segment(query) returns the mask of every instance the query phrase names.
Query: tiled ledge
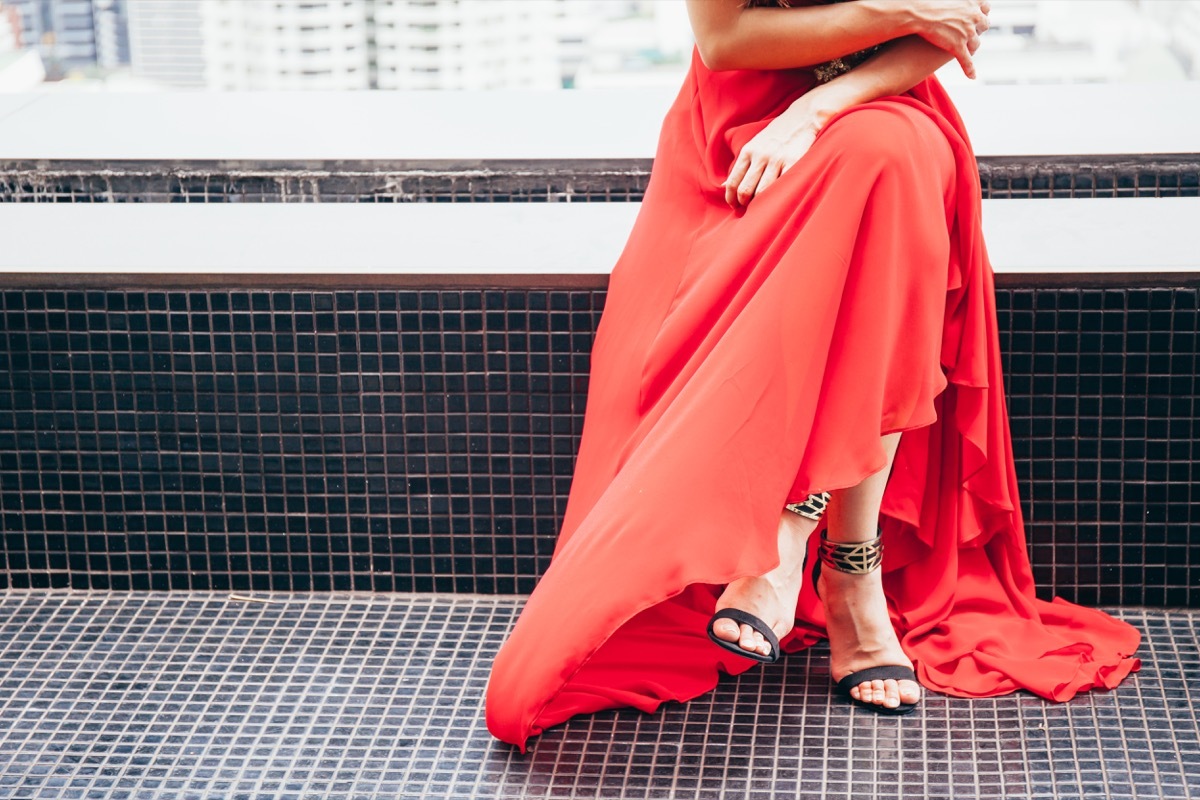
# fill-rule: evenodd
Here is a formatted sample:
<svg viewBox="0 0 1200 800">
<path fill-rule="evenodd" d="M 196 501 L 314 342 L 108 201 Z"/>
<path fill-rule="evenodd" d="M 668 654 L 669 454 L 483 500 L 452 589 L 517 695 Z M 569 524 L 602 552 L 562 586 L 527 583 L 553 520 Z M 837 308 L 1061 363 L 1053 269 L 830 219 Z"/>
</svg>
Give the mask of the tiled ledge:
<svg viewBox="0 0 1200 800">
<path fill-rule="evenodd" d="M 24 232 L 0 250 L 0 285 L 55 287 L 103 286 L 264 287 L 364 287 L 475 286 L 602 287 L 622 251 L 641 204 L 267 204 L 247 205 L 111 204 L 89 205 L 0 204 L 0 226 Z M 1200 282 L 1200 258 L 1194 244 L 1194 224 L 1200 217 L 1200 198 L 1142 198 L 1118 201 L 1111 199 L 984 201 L 984 234 L 997 279 L 1012 285 L 1094 286 L 1099 285 L 1194 285 Z"/>
</svg>

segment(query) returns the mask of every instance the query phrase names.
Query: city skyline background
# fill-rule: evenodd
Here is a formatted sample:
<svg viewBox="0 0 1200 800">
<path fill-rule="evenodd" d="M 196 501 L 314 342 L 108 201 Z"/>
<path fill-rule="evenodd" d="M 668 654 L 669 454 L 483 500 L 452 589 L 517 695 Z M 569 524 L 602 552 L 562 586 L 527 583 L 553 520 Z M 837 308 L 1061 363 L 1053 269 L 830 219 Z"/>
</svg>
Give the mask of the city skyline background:
<svg viewBox="0 0 1200 800">
<path fill-rule="evenodd" d="M 546 90 L 680 84 L 694 43 L 683 0 L 0 0 L 0 91 L 154 91 L 476 89 L 522 88 Z M 1200 0 L 991 0 L 990 25 L 975 56 L 980 84 L 1093 83 L 1196 80 L 1200 75 Z M 953 60 L 936 73 L 944 83 L 970 83 Z"/>
</svg>

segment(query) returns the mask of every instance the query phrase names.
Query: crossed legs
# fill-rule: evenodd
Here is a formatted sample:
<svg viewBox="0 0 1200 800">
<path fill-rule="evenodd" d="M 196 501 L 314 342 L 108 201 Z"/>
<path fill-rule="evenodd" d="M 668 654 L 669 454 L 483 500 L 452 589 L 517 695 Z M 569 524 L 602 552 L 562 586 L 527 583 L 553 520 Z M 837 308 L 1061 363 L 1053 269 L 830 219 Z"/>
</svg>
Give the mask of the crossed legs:
<svg viewBox="0 0 1200 800">
<path fill-rule="evenodd" d="M 849 574 L 833 569 L 822 569 L 817 589 L 824 605 L 831 652 L 831 673 L 835 682 L 855 671 L 878 665 L 912 665 L 904 653 L 889 619 L 879 570 L 865 574 Z M 781 513 L 778 531 L 780 566 L 765 575 L 744 577 L 730 583 L 718 599 L 715 610 L 737 608 L 762 618 L 779 638 L 793 628 L 796 604 L 803 578 L 803 562 L 806 543 L 818 522 L 786 510 Z M 881 437 L 887 456 L 886 466 L 854 487 L 830 491 L 827 538 L 838 543 L 866 542 L 877 536 L 877 522 L 883 494 L 901 433 L 897 432 Z M 917 703 L 921 697 L 920 685 L 912 681 L 890 679 L 865 682 L 849 690 L 854 699 L 893 708 L 903 703 Z M 714 635 L 750 651 L 769 655 L 771 647 L 751 626 L 720 618 L 713 626 Z"/>
</svg>

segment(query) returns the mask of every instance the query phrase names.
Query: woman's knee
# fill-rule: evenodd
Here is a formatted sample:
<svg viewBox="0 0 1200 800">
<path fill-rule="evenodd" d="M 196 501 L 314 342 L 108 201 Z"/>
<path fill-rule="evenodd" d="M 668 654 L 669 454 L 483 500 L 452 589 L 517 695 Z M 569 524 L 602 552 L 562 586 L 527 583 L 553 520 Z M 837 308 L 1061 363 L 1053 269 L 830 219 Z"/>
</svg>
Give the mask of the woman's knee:
<svg viewBox="0 0 1200 800">
<path fill-rule="evenodd" d="M 903 170 L 928 173 L 935 164 L 942 166 L 953 163 L 945 135 L 930 117 L 918 110 L 902 104 L 891 104 L 892 107 L 866 105 L 848 112 L 830 125 L 830 135 L 837 127 L 841 150 L 849 157 L 862 160 L 885 171 Z"/>
</svg>

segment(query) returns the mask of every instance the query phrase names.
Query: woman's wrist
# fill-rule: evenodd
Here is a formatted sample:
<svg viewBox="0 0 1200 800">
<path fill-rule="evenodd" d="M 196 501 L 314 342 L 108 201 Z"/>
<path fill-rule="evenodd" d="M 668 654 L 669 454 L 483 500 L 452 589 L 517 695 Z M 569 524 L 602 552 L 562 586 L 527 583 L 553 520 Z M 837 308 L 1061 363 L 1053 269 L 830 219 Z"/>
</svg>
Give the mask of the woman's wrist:
<svg viewBox="0 0 1200 800">
<path fill-rule="evenodd" d="M 793 103 L 792 107 L 797 107 L 797 113 L 815 122 L 817 132 L 824 127 L 828 120 L 844 109 L 871 98 L 857 86 L 858 82 L 847 73 L 833 80 L 814 86 L 802 95 Z"/>
<path fill-rule="evenodd" d="M 832 79 L 815 85 L 794 101 L 801 106 L 802 113 L 815 122 L 819 130 L 837 113 L 847 108 L 883 97 L 906 92 L 953 58 L 952 54 L 924 40 L 919 35 L 911 34 L 885 43 L 881 50 L 863 63 Z"/>
</svg>

